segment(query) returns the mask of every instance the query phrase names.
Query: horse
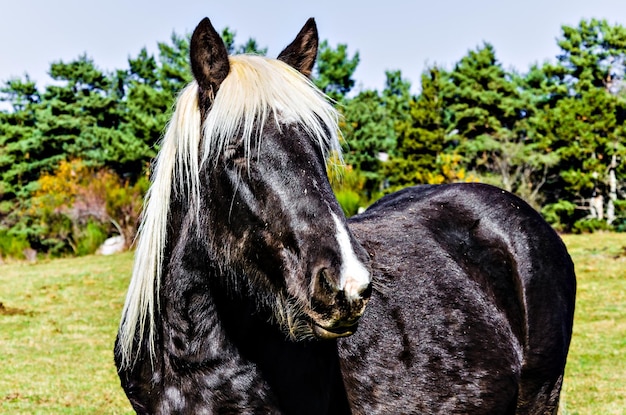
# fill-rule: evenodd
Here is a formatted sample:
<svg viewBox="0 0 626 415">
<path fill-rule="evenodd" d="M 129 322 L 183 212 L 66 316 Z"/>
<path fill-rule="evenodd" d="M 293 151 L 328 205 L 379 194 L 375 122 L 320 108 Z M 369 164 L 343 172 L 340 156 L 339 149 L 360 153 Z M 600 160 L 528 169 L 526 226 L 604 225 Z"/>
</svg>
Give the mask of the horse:
<svg viewBox="0 0 626 415">
<path fill-rule="evenodd" d="M 190 65 L 194 80 L 180 93 L 157 156 L 140 224 L 133 271 L 113 352 L 121 386 L 138 414 L 455 414 L 543 414 L 556 412 L 572 330 L 576 283 L 573 264 L 561 239 L 534 209 L 512 194 L 482 183 L 411 187 L 384 197 L 357 216 L 346 219 L 330 185 L 326 170 L 342 160 L 337 109 L 310 79 L 317 55 L 318 35 L 314 19 L 309 19 L 293 41 L 274 59 L 248 55 L 231 55 L 207 17 L 197 25 L 190 39 Z"/>
</svg>

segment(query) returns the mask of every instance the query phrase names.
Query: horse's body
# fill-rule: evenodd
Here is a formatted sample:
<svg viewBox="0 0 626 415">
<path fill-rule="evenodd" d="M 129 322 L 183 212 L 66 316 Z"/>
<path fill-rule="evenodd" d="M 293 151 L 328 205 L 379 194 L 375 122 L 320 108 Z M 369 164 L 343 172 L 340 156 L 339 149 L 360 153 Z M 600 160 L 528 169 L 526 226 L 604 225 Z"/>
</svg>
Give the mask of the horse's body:
<svg viewBox="0 0 626 415">
<path fill-rule="evenodd" d="M 336 112 L 307 80 L 317 53 L 317 33 L 312 19 L 275 61 L 257 57 L 229 58 L 220 37 L 206 19 L 201 22 L 191 39 L 191 65 L 196 81 L 181 94 L 160 153 L 141 228 L 134 269 L 114 355 L 123 387 L 137 413 L 320 414 L 430 413 L 541 414 L 556 411 L 572 326 L 575 280 L 572 263 L 560 239 L 534 211 L 515 196 L 489 186 L 472 184 L 410 188 L 382 199 L 364 213 L 346 222 L 327 180 L 325 166 L 327 155 L 338 150 Z"/>
<path fill-rule="evenodd" d="M 381 200 L 364 213 L 350 221 L 352 231 L 371 256 L 375 289 L 358 331 L 353 336 L 340 340 L 339 354 L 349 397 L 355 414 L 389 413 L 542 414 L 556 411 L 571 332 L 574 294 L 573 267 L 563 244 L 551 228 L 525 203 L 511 194 L 490 186 L 474 184 L 458 184 L 445 186 L 424 186 L 406 189 Z"/>
</svg>

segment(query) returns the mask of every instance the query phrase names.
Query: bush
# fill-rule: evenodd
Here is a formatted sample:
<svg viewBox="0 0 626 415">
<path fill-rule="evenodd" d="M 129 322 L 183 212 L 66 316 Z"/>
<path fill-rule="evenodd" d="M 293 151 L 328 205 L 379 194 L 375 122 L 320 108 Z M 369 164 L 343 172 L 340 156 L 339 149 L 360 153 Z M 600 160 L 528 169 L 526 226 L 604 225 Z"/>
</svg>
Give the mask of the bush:
<svg viewBox="0 0 626 415">
<path fill-rule="evenodd" d="M 361 198 L 359 194 L 355 191 L 347 189 L 343 189 L 335 192 L 335 195 L 346 216 L 349 217 L 354 215 L 358 213 L 358 211 L 361 206 Z"/>
<path fill-rule="evenodd" d="M 572 218 L 576 210 L 576 205 L 568 201 L 562 200 L 555 203 L 546 205 L 542 208 L 541 213 L 547 222 L 553 226 L 557 231 L 567 231 L 572 221 Z"/>
<path fill-rule="evenodd" d="M 587 218 L 576 221 L 572 227 L 572 232 L 576 234 L 587 233 L 592 233 L 597 231 L 606 230 L 611 230 L 612 226 L 610 225 L 604 220 L 593 218 Z"/>
<path fill-rule="evenodd" d="M 12 231 L 5 229 L 0 229 L 0 258 L 6 258 L 23 259 L 25 251 L 30 248 L 30 245 L 27 238 L 23 235 L 17 235 L 10 232 Z"/>
<path fill-rule="evenodd" d="M 75 255 L 82 256 L 95 253 L 99 246 L 107 239 L 108 233 L 106 229 L 100 224 L 94 221 L 89 221 L 85 227 L 81 229 L 77 238 Z"/>
<path fill-rule="evenodd" d="M 359 208 L 367 206 L 369 202 L 364 196 L 364 188 L 366 180 L 365 176 L 358 171 L 354 169 L 349 165 L 344 165 L 336 163 L 332 164 L 328 172 L 330 182 L 336 197 L 346 216 L 352 216 L 358 213 Z"/>
<path fill-rule="evenodd" d="M 142 177 L 133 185 L 121 179 L 116 173 L 109 169 L 88 167 L 80 160 L 62 161 L 56 171 L 51 174 L 43 174 L 38 181 L 38 189 L 34 191 L 24 216 L 17 225 L 28 230 L 32 244 L 37 249 L 55 256 L 67 254 L 84 255 L 95 252 L 100 244 L 109 236 L 116 234 L 122 235 L 127 243 L 133 241 L 144 195 L 148 187 L 148 180 Z"/>
<path fill-rule="evenodd" d="M 615 200 L 614 203 L 615 209 L 615 213 L 616 217 L 613 223 L 614 230 L 618 232 L 626 232 L 626 200 Z"/>
</svg>

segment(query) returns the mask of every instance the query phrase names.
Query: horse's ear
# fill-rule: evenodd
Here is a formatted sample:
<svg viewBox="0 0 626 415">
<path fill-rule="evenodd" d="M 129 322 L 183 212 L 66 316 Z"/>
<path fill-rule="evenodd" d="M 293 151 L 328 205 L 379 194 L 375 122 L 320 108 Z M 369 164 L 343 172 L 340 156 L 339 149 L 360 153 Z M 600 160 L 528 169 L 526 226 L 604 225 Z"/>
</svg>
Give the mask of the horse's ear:
<svg viewBox="0 0 626 415">
<path fill-rule="evenodd" d="M 222 82 L 229 73 L 230 67 L 227 50 L 222 39 L 212 25 L 208 18 L 204 18 L 195 29 L 191 38 L 190 47 L 190 60 L 192 72 L 201 89 L 210 95 L 214 95 Z"/>
<path fill-rule="evenodd" d="M 288 64 L 296 69 L 306 76 L 310 77 L 317 55 L 319 39 L 316 25 L 314 18 L 309 18 L 292 43 L 290 44 L 279 54 L 278 59 Z"/>
</svg>

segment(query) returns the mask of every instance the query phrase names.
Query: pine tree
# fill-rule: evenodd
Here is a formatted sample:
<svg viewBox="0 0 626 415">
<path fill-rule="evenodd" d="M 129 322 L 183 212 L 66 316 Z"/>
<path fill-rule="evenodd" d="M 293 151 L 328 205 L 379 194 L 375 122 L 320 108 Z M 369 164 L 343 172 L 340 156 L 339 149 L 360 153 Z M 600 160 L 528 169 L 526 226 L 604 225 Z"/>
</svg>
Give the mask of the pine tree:
<svg viewBox="0 0 626 415">
<path fill-rule="evenodd" d="M 441 70 L 433 66 L 421 75 L 421 93 L 417 98 L 409 100 L 408 109 L 409 117 L 396 125 L 396 131 L 398 135 L 398 143 L 394 156 L 385 168 L 390 191 L 411 185 L 427 183 L 443 183 L 447 178 L 442 174 L 438 161 L 444 149 L 446 140 L 445 115 L 445 108 L 442 93 L 443 82 Z"/>
<path fill-rule="evenodd" d="M 354 72 L 359 62 L 359 53 L 355 52 L 353 56 L 349 57 L 346 44 L 340 44 L 334 49 L 329 45 L 328 41 L 325 40 L 320 43 L 314 79 L 315 84 L 332 99 L 339 102 L 348 94 L 355 84 L 353 77 Z"/>
<path fill-rule="evenodd" d="M 535 206 L 539 204 L 539 189 L 545 180 L 546 168 L 555 163 L 554 158 L 538 156 L 546 150 L 545 142 L 537 141 L 529 129 L 529 116 L 533 113 L 534 103 L 523 91 L 523 83 L 517 74 L 506 72 L 496 58 L 494 49 L 490 44 L 486 44 L 481 48 L 471 52 L 458 63 L 451 73 L 444 89 L 444 97 L 451 116 L 448 129 L 458 143 L 457 151 L 462 155 L 468 169 L 475 172 L 484 181 L 493 183 L 509 191 L 517 192 Z"/>
<path fill-rule="evenodd" d="M 394 153 L 397 141 L 396 124 L 403 121 L 408 115 L 408 102 L 410 98 L 410 83 L 402 78 L 401 71 L 388 71 L 386 75 L 386 85 L 382 93 L 374 90 L 363 91 L 351 99 L 345 101 L 341 107 L 344 117 L 342 131 L 345 141 L 345 150 L 344 155 L 346 163 L 351 166 L 366 179 L 362 189 L 366 194 L 365 199 L 375 198 L 386 185 L 386 170 L 385 163 Z"/>
<path fill-rule="evenodd" d="M 549 121 L 544 129 L 553 135 L 553 147 L 559 156 L 558 175 L 548 189 L 548 211 L 552 211 L 565 200 L 577 209 L 560 218 L 565 228 L 573 227 L 576 221 L 586 217 L 598 220 L 605 220 L 605 210 L 617 200 L 626 198 L 625 185 L 626 168 L 616 160 L 623 160 L 626 155 L 624 139 L 625 134 L 626 102 L 622 94 L 626 59 L 626 28 L 620 25 L 611 26 L 604 20 L 581 20 L 577 27 L 562 26 L 562 36 L 557 42 L 563 52 L 558 56 L 560 71 L 559 78 L 566 93 L 553 108 L 545 112 L 545 119 Z M 615 193 L 611 189 L 610 180 L 615 180 Z"/>
</svg>

